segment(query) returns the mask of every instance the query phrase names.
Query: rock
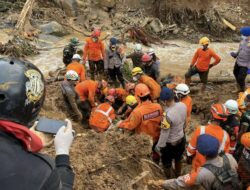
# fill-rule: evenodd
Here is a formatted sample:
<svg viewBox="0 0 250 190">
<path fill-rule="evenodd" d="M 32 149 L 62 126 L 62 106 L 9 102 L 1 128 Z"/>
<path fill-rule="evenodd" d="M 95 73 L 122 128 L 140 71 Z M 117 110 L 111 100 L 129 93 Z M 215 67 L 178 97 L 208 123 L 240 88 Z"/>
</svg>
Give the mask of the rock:
<svg viewBox="0 0 250 190">
<path fill-rule="evenodd" d="M 115 0 L 99 0 L 99 5 L 105 7 L 109 8 L 113 8 L 114 7 L 116 3 L 115 4 Z"/>
<path fill-rule="evenodd" d="M 184 37 L 188 36 L 187 32 L 183 32 L 183 36 L 186 36 Z"/>
<path fill-rule="evenodd" d="M 151 20 L 153 21 L 149 23 L 151 24 L 149 24 L 151 28 L 152 28 L 155 33 L 161 32 L 162 31 L 164 27 L 160 20 L 158 18 L 153 20 Z"/>
<path fill-rule="evenodd" d="M 173 32 L 174 35 L 175 33 L 175 35 L 179 33 L 180 29 L 176 28 Z"/>
<path fill-rule="evenodd" d="M 39 28 L 43 34 L 48 34 L 58 36 L 63 36 L 69 33 L 64 29 L 64 27 L 55 21 L 52 21 L 52 22 L 45 24 L 39 26 Z"/>
<path fill-rule="evenodd" d="M 52 0 L 62 9 L 63 9 L 67 16 L 78 16 L 76 15 L 77 11 L 77 7 L 78 7 L 74 0 Z"/>
</svg>

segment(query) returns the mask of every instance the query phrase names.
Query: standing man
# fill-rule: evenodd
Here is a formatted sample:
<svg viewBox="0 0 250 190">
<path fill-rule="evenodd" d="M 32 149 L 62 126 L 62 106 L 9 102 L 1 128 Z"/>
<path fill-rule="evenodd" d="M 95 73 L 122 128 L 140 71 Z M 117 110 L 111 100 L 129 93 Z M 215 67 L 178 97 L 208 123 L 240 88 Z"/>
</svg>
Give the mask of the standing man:
<svg viewBox="0 0 250 190">
<path fill-rule="evenodd" d="M 142 49 L 142 45 L 140 44 L 136 44 L 134 50 L 134 52 L 129 55 L 126 56 L 127 59 L 132 59 L 133 65 L 133 67 L 142 67 L 142 64 L 141 59 L 143 55 Z"/>
<path fill-rule="evenodd" d="M 210 41 L 207 37 L 202 37 L 199 42 L 202 47 L 197 50 L 193 58 L 189 69 L 185 75 L 185 82 L 188 86 L 190 84 L 192 76 L 198 73 L 202 84 L 201 92 L 203 93 L 205 91 L 208 78 L 208 74 L 210 69 L 214 66 L 218 64 L 221 60 L 221 59 L 212 49 L 208 48 Z M 211 65 L 210 63 L 212 58 L 216 59 L 215 60 Z"/>
<path fill-rule="evenodd" d="M 93 80 L 95 80 L 95 76 L 98 75 L 100 80 L 101 78 L 102 80 L 104 71 L 104 66 L 105 50 L 104 43 L 99 39 L 101 32 L 99 29 L 95 29 L 92 33 L 91 37 L 86 39 L 86 44 L 83 51 L 83 63 L 85 64 L 87 60 L 89 63 L 91 78 Z"/>
<path fill-rule="evenodd" d="M 245 90 L 245 80 L 247 76 L 248 72 L 248 69 L 250 69 L 250 27 L 245 27 L 241 28 L 240 32 L 242 36 L 242 40 L 240 44 L 239 49 L 237 52 L 231 52 L 231 56 L 237 59 L 234 67 L 234 71 L 233 72 L 238 85 L 238 91 L 240 92 L 244 92 Z"/>
<path fill-rule="evenodd" d="M 64 47 L 63 52 L 63 62 L 65 65 L 66 66 L 71 63 L 71 62 L 73 55 L 77 53 L 77 46 L 79 45 L 79 41 L 78 39 L 74 37 L 75 38 L 70 39 L 70 43 L 66 46 Z"/>
<path fill-rule="evenodd" d="M 117 39 L 113 37 L 113 38 L 110 39 L 110 44 L 105 53 L 106 53 L 105 57 L 104 66 L 105 70 L 109 70 L 108 71 L 109 76 L 112 81 L 112 83 L 116 84 L 117 77 L 118 79 L 123 88 L 125 88 L 125 84 L 122 72 L 121 72 L 123 64 L 123 59 L 121 53 L 121 49 L 117 44 Z M 117 85 L 115 86 L 119 86 L 121 85 Z"/>
<path fill-rule="evenodd" d="M 185 150 L 185 141 L 186 143 L 184 131 L 186 120 L 187 113 L 187 109 L 184 103 L 180 102 L 175 102 L 174 98 L 174 94 L 171 90 L 164 86 L 160 95 L 160 99 L 165 108 L 165 110 L 161 126 L 161 131 L 159 140 L 156 146 L 157 151 L 161 151 L 161 158 L 164 169 L 165 174 L 167 178 L 171 178 L 172 165 L 172 161 L 175 160 L 175 165 L 174 169 L 176 177 L 180 175 L 182 166 L 181 163 L 182 156 Z"/>
<path fill-rule="evenodd" d="M 43 75 L 38 68 L 31 63 L 21 61 L 16 59 L 0 58 L 0 100 L 0 157 L 0 177 L 1 189 L 6 190 L 12 190 L 16 189 L 23 190 L 33 190 L 37 189 L 44 190 L 69 190 L 73 189 L 74 175 L 69 160 L 69 150 L 73 140 L 72 125 L 70 121 L 66 119 L 67 125 L 60 128 L 56 135 L 54 140 L 56 156 L 54 162 L 49 156 L 39 153 L 46 143 L 30 129 L 36 120 L 44 102 L 45 96 L 45 83 Z"/>
</svg>

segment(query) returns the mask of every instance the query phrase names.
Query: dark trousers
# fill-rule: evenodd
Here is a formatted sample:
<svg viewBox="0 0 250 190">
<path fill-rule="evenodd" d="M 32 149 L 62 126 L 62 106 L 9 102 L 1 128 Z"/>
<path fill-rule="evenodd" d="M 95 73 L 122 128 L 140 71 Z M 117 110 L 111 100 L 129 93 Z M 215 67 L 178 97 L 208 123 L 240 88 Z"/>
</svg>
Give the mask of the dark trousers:
<svg viewBox="0 0 250 190">
<path fill-rule="evenodd" d="M 114 69 L 108 69 L 109 76 L 113 83 L 116 82 L 117 77 L 118 79 L 124 88 L 124 84 L 125 86 L 123 75 L 120 69 L 120 67 L 114 67 Z"/>
<path fill-rule="evenodd" d="M 190 78 L 190 80 L 192 76 L 198 73 L 201 81 L 203 84 L 207 84 L 208 78 L 209 70 L 204 72 L 200 72 L 194 65 L 192 68 L 191 66 L 187 72 L 186 71 L 185 78 L 188 79 Z"/>
<path fill-rule="evenodd" d="M 236 61 L 233 72 L 236 80 L 238 84 L 239 85 L 241 90 L 244 91 L 245 89 L 245 80 L 247 76 L 248 69 L 247 67 L 243 67 L 238 65 Z"/>
<path fill-rule="evenodd" d="M 89 65 L 91 77 L 92 80 L 95 80 L 95 76 L 98 75 L 99 77 L 99 79 L 103 79 L 104 71 L 104 64 L 103 60 L 95 61 L 90 61 L 89 59 Z"/>
</svg>

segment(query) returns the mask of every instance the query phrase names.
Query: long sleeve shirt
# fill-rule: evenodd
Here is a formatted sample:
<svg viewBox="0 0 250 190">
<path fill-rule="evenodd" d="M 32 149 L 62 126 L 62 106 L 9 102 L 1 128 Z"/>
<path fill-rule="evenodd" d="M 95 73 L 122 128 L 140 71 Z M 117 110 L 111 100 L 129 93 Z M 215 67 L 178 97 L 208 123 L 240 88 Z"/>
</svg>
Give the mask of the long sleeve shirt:
<svg viewBox="0 0 250 190">
<path fill-rule="evenodd" d="M 239 49 L 237 53 L 238 57 L 237 55 L 237 63 L 239 66 L 248 67 L 246 68 L 250 69 L 250 40 L 246 39 L 244 40 L 242 40 L 240 44 Z"/>
</svg>

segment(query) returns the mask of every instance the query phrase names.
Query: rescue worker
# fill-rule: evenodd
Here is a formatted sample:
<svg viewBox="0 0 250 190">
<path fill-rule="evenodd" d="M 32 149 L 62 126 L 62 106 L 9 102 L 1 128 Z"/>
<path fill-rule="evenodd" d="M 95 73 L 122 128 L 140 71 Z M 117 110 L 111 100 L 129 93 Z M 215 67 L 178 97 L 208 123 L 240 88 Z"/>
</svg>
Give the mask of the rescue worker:
<svg viewBox="0 0 250 190">
<path fill-rule="evenodd" d="M 74 89 L 76 85 L 78 82 L 79 78 L 78 74 L 74 71 L 72 70 L 68 70 L 65 76 L 66 80 L 62 81 L 60 85 L 64 99 L 69 109 L 69 113 L 74 120 L 77 121 L 81 121 L 82 119 L 82 114 L 79 110 L 77 104 L 78 98 L 79 98 L 77 94 Z"/>
<path fill-rule="evenodd" d="M 147 54 L 151 56 L 153 60 L 158 66 L 159 68 L 160 64 L 160 59 L 156 56 L 155 51 L 153 48 L 150 48 L 147 53 Z"/>
<path fill-rule="evenodd" d="M 108 90 L 108 95 L 113 96 L 115 98 L 115 102 L 113 106 L 115 110 L 119 110 L 118 109 L 125 104 L 125 100 L 128 94 L 125 89 L 121 88 L 112 88 Z"/>
<path fill-rule="evenodd" d="M 126 56 L 127 59 L 132 59 L 133 65 L 133 67 L 141 67 L 141 69 L 143 65 L 142 64 L 141 59 L 143 55 L 142 49 L 142 45 L 140 44 L 136 44 L 134 50 L 134 52 L 133 53 Z"/>
<path fill-rule="evenodd" d="M 103 80 L 98 82 L 99 81 L 88 80 L 86 80 L 82 82 L 77 84 L 75 88 L 75 90 L 77 93 L 80 99 L 78 106 L 82 113 L 83 117 L 83 123 L 87 122 L 87 119 L 88 121 L 90 115 L 91 109 L 96 107 L 98 105 L 97 101 L 97 95 L 102 93 L 102 90 L 106 88 L 107 86 L 107 82 Z"/>
<path fill-rule="evenodd" d="M 123 115 L 124 113 L 124 117 L 122 118 L 128 118 L 131 112 L 138 106 L 138 102 L 135 96 L 131 95 L 128 95 L 126 98 L 126 102 L 125 106 L 122 106 L 122 108 L 118 110 L 117 114 L 119 115 Z"/>
<path fill-rule="evenodd" d="M 104 44 L 99 38 L 101 34 L 101 31 L 98 29 L 94 29 L 94 30 L 92 33 L 91 37 L 86 39 L 86 44 L 85 44 L 83 52 L 84 52 L 83 57 L 83 61 L 84 65 L 88 60 L 89 64 L 89 65 L 91 77 L 92 80 L 95 80 L 95 76 L 99 75 L 99 79 L 103 78 L 104 68 L 105 50 Z M 108 72 L 106 71 L 105 71 L 106 73 Z"/>
<path fill-rule="evenodd" d="M 189 69 L 185 75 L 185 83 L 188 85 L 190 85 L 191 79 L 192 76 L 198 73 L 202 84 L 201 92 L 203 93 L 205 91 L 208 78 L 208 74 L 210 69 L 216 65 L 221 61 L 221 59 L 212 49 L 208 47 L 210 43 L 210 40 L 206 37 L 202 37 L 199 42 L 202 47 L 197 50 L 193 58 Z M 211 65 L 210 63 L 212 58 L 216 59 L 215 60 Z"/>
<path fill-rule="evenodd" d="M 241 143 L 244 147 L 244 148 L 242 152 L 241 156 L 238 163 L 239 167 L 238 168 L 238 172 L 242 185 L 242 189 L 247 189 L 248 186 L 250 186 L 250 132 L 246 132 L 248 133 L 244 133 L 241 138 Z"/>
<path fill-rule="evenodd" d="M 235 152 L 238 139 L 239 129 L 240 123 L 240 119 L 238 115 L 237 116 L 238 110 L 238 105 L 236 101 L 234 100 L 227 100 L 225 103 L 225 105 L 229 112 L 229 116 L 228 116 L 226 121 L 221 124 L 221 127 L 229 134 L 230 140 L 230 149 L 229 149 L 230 154 L 234 154 L 234 152 Z"/>
<path fill-rule="evenodd" d="M 71 63 L 73 55 L 77 53 L 77 47 L 79 44 L 79 40 L 76 38 L 72 38 L 71 37 L 70 42 L 67 46 L 64 47 L 63 52 L 63 62 L 65 65 L 66 66 Z"/>
<path fill-rule="evenodd" d="M 156 146 L 156 150 L 160 153 L 163 166 L 166 177 L 169 178 L 171 175 L 172 167 L 172 163 L 174 159 L 174 172 L 176 177 L 180 175 L 182 166 L 181 162 L 182 156 L 185 150 L 185 145 L 186 141 L 184 131 L 186 120 L 187 113 L 187 109 L 184 103 L 180 102 L 175 102 L 174 98 L 174 94 L 172 90 L 168 89 L 167 87 L 163 87 L 160 96 L 160 100 L 163 106 L 165 107 L 165 111 L 163 115 L 163 119 L 161 123 L 161 131 L 159 140 Z"/>
<path fill-rule="evenodd" d="M 205 157 L 198 152 L 197 151 L 197 140 L 199 136 L 203 134 L 207 134 L 213 136 L 219 140 L 220 146 L 219 152 L 223 152 L 227 153 L 229 152 L 230 144 L 230 140 L 229 136 L 226 131 L 221 128 L 220 126 L 222 122 L 225 122 L 228 116 L 228 111 L 224 104 L 213 104 L 210 111 L 211 113 L 211 119 L 209 124 L 205 126 L 201 126 L 196 129 L 193 134 L 189 142 L 189 144 L 187 148 L 187 159 L 188 161 L 193 160 L 192 163 L 192 170 L 197 171 L 198 168 L 203 165 L 206 161 Z"/>
<path fill-rule="evenodd" d="M 239 95 L 239 99 L 238 97 L 237 102 L 239 107 L 239 111 L 242 113 L 244 113 L 246 109 L 246 108 L 245 102 L 247 101 L 245 101 L 248 94 L 249 96 L 250 92 L 250 88 L 247 88 L 244 92 L 240 92 Z"/>
<path fill-rule="evenodd" d="M 159 162 L 160 156 L 155 152 L 154 148 L 159 138 L 160 134 L 160 125 L 163 112 L 161 106 L 157 103 L 152 103 L 149 88 L 144 84 L 137 84 L 135 90 L 135 95 L 140 98 L 139 99 L 139 104 L 131 113 L 127 119 L 121 122 L 118 126 L 120 128 L 128 130 L 134 130 L 138 134 L 146 134 L 150 136 L 153 140 L 154 144 L 152 148 L 153 152 L 152 157 L 154 161 Z"/>
<path fill-rule="evenodd" d="M 159 81 L 160 74 L 159 67 L 153 60 L 151 56 L 147 54 L 144 54 L 142 57 L 141 61 L 142 61 L 144 73 L 148 75 L 148 76 L 152 78 L 156 81 Z"/>
<path fill-rule="evenodd" d="M 105 98 L 105 102 L 97 106 L 97 107 L 92 110 L 89 121 L 89 126 L 97 132 L 104 132 L 110 128 L 114 119 L 116 117 L 114 108 L 111 106 L 114 104 L 115 100 L 113 96 L 108 96 Z"/>
<path fill-rule="evenodd" d="M 237 169 L 238 165 L 234 158 L 229 154 L 218 154 L 218 149 L 219 151 L 220 145 L 218 139 L 210 135 L 204 134 L 198 137 L 197 142 L 197 151 L 207 159 L 206 163 L 196 171 L 192 171 L 191 173 L 181 176 L 176 179 L 163 180 L 155 181 L 149 181 L 148 183 L 151 187 L 160 188 L 171 190 L 182 189 L 193 189 L 194 186 L 201 185 L 204 189 L 209 190 L 236 189 L 240 189 L 238 177 L 237 173 Z"/>
<path fill-rule="evenodd" d="M 106 49 L 105 54 L 106 52 L 104 64 L 105 70 L 108 70 L 108 74 L 113 83 L 117 85 L 115 86 L 121 86 L 116 83 L 118 77 L 118 79 L 123 88 L 125 88 L 125 84 L 122 72 L 122 68 L 124 63 L 121 50 L 117 44 L 118 43 L 117 39 L 113 37 L 113 38 L 110 39 L 110 44 L 108 48 Z"/>
<path fill-rule="evenodd" d="M 241 40 L 239 48 L 237 52 L 231 52 L 231 56 L 235 58 L 236 60 L 233 72 L 238 85 L 238 91 L 243 92 L 245 91 L 245 80 L 247 76 L 248 72 L 248 69 L 250 69 L 250 26 L 246 27 L 241 28 L 240 32 L 242 36 L 242 40 Z"/>
<path fill-rule="evenodd" d="M 240 123 L 241 123 L 240 129 L 240 133 L 242 134 L 246 132 L 250 132 L 250 126 L 249 128 L 250 124 L 250 94 L 248 94 L 245 98 L 244 102 L 245 108 L 245 113 L 242 115 Z"/>
<path fill-rule="evenodd" d="M 79 77 L 80 81 L 80 82 L 86 80 L 86 74 L 84 66 L 80 63 L 81 59 L 80 55 L 78 54 L 74 54 L 72 58 L 72 62 L 67 66 L 66 70 L 68 71 L 72 70 L 76 72 L 80 78 Z"/>
<path fill-rule="evenodd" d="M 182 84 L 178 84 L 175 88 L 175 90 L 174 90 L 177 101 L 181 102 L 185 104 L 187 109 L 186 126 L 187 128 L 190 124 L 191 119 L 192 105 L 192 98 L 188 95 L 190 92 L 190 91 L 189 87 L 185 84 L 181 83 Z"/>
<path fill-rule="evenodd" d="M 160 86 L 155 80 L 148 76 L 144 74 L 141 68 L 139 67 L 135 67 L 132 71 L 133 81 L 147 85 L 150 90 L 150 96 L 152 99 L 153 100 L 157 100 L 160 96 L 161 87 Z"/>
<path fill-rule="evenodd" d="M 30 130 L 36 119 L 43 105 L 45 97 L 45 83 L 43 75 L 38 68 L 29 62 L 24 62 L 17 59 L 0 58 L 0 95 L 1 99 L 0 104 L 0 163 L 1 168 L 0 173 L 1 189 L 6 190 L 31 190 L 35 189 L 58 190 L 69 190 L 73 189 L 74 175 L 69 160 L 69 150 L 73 140 L 72 127 L 71 121 L 67 120 L 67 127 L 63 126 L 57 133 L 54 140 L 56 156 L 55 163 L 49 156 L 38 153 L 46 143 L 42 141 L 40 137 Z M 2 88 L 4 86 L 7 88 Z"/>
</svg>

